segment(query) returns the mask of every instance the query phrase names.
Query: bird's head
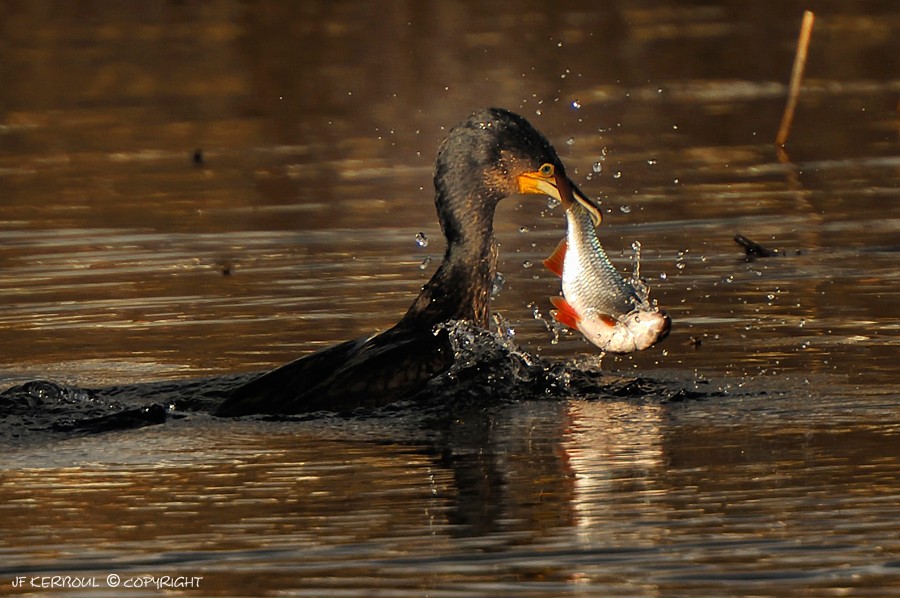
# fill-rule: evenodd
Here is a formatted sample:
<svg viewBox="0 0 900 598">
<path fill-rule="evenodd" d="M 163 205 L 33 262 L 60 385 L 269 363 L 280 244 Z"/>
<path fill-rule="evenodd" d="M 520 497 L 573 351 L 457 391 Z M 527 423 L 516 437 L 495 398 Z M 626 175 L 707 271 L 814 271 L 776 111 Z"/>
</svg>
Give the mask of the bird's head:
<svg viewBox="0 0 900 598">
<path fill-rule="evenodd" d="M 565 168 L 551 144 L 523 117 L 503 109 L 491 108 L 474 113 L 467 121 L 453 128 L 439 150 L 435 173 L 436 200 L 443 224 L 445 212 L 454 212 L 445 216 L 464 219 L 469 215 L 481 213 L 491 219 L 497 203 L 505 197 L 519 193 L 549 196 L 559 201 L 567 208 L 576 203 L 582 205 L 590 214 L 595 224 L 599 224 L 601 217 L 599 206 L 579 190 L 566 174 Z"/>
</svg>

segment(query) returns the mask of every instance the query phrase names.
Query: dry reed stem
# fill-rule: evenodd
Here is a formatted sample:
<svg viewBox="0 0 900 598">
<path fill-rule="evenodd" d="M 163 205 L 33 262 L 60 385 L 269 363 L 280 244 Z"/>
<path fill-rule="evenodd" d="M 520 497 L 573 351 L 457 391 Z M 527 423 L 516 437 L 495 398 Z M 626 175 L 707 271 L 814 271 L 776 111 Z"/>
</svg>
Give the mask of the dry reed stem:
<svg viewBox="0 0 900 598">
<path fill-rule="evenodd" d="M 804 12 L 790 82 L 788 100 L 782 118 L 775 141 L 778 148 L 782 148 L 787 141 L 791 126 L 805 66 L 814 19 L 814 13 L 808 10 Z"/>
</svg>

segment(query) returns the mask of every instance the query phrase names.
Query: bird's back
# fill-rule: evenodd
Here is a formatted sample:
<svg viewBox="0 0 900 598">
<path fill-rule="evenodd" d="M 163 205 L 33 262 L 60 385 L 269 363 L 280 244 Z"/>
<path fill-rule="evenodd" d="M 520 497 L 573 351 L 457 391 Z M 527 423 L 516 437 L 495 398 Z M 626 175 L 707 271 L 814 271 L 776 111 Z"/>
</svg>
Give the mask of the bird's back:
<svg viewBox="0 0 900 598">
<path fill-rule="evenodd" d="M 359 408 L 375 408 L 409 397 L 420 391 L 430 379 L 449 369 L 454 359 L 446 331 L 435 333 L 430 330 L 418 331 L 395 327 L 376 336 L 348 341 L 301 358 L 264 374 L 235 390 L 217 409 L 216 415 L 229 417 L 256 413 L 277 414 L 293 414 L 318 411 L 349 412 Z"/>
</svg>

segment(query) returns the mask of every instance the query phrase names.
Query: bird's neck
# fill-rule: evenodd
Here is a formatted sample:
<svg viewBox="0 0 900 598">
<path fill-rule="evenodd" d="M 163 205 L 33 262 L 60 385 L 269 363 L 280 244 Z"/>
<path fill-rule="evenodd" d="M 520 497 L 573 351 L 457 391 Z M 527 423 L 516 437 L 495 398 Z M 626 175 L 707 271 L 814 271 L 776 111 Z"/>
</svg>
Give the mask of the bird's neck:
<svg viewBox="0 0 900 598">
<path fill-rule="evenodd" d="M 447 248 L 441 265 L 420 293 L 401 322 L 431 327 L 437 324 L 451 320 L 467 320 L 483 327 L 487 327 L 490 314 L 490 297 L 497 269 L 498 249 L 494 240 L 492 227 L 493 209 L 476 214 L 468 213 L 463 226 L 456 226 L 460 222 L 452 218 L 443 218 L 442 223 L 447 240 Z"/>
</svg>

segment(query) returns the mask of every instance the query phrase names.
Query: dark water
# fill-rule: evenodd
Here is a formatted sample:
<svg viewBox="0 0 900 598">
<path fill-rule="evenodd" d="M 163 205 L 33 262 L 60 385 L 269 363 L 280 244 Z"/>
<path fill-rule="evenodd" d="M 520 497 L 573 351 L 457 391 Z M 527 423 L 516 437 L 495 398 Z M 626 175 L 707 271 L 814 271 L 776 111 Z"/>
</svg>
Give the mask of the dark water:
<svg viewBox="0 0 900 598">
<path fill-rule="evenodd" d="M 573 392 L 567 400 L 520 400 L 435 418 L 408 409 L 370 417 L 228 422 L 198 412 L 160 425 L 102 434 L 13 437 L 7 417 L 0 469 L 0 588 L 16 593 L 16 579 L 63 575 L 95 580 L 103 594 L 109 575 L 202 577 L 197 594 L 406 595 L 900 595 L 900 238 L 899 9 L 894 2 L 821 3 L 786 162 L 773 151 L 802 8 L 800 3 L 570 3 L 558 9 L 535 3 L 102 3 L 2 2 L 0 23 L 0 388 L 43 377 L 84 388 L 154 382 L 152 389 L 185 388 L 183 381 L 266 369 L 335 342 L 385 328 L 399 318 L 444 251 L 431 200 L 431 161 L 445 130 L 482 105 L 499 105 L 521 112 L 552 140 L 577 183 L 608 209 L 600 236 L 617 265 L 630 270 L 631 242 L 641 240 L 643 273 L 675 323 L 666 342 L 641 354 L 601 360 L 611 381 L 641 376 L 651 393 Z M 579 371 L 597 366 L 593 348 L 574 334 L 553 335 L 545 322 L 559 281 L 539 265 L 563 234 L 563 213 L 530 196 L 507 200 L 496 214 L 505 283 L 493 305 L 520 352 Z M 782 253 L 777 257 L 745 261 L 736 232 Z M 701 398 L 670 400 L 684 388 L 700 391 Z"/>
</svg>

